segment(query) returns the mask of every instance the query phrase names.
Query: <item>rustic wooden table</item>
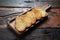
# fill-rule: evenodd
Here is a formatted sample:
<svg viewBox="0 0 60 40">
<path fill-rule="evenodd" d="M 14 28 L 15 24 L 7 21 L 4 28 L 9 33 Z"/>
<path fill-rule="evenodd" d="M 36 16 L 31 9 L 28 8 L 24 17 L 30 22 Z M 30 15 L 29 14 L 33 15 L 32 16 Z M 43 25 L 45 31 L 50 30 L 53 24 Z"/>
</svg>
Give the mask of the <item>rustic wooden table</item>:
<svg viewBox="0 0 60 40">
<path fill-rule="evenodd" d="M 60 29 L 57 28 L 60 28 L 60 8 L 53 8 L 51 9 L 47 12 L 48 14 L 48 18 L 41 23 L 39 23 L 39 25 L 34 29 L 33 27 L 33 30 L 29 30 L 32 32 L 27 32 L 27 33 L 23 38 L 19 38 L 16 36 L 15 35 L 12 31 L 7 28 L 7 26 L 8 28 L 7 23 L 8 20 L 6 19 L 12 16 L 13 18 L 13 15 L 10 16 L 10 15 L 6 17 L 0 17 L 0 40 L 22 40 L 20 39 L 25 40 L 56 40 L 54 39 L 59 40 L 60 40 L 59 35 L 60 37 L 60 31 L 59 33 Z M 53 29 L 51 29 L 52 27 Z M 41 30 L 41 28 L 42 28 L 42 29 Z M 44 28 L 44 29 L 43 30 L 43 28 Z M 55 28 L 56 29 L 54 29 L 54 28 Z"/>
</svg>

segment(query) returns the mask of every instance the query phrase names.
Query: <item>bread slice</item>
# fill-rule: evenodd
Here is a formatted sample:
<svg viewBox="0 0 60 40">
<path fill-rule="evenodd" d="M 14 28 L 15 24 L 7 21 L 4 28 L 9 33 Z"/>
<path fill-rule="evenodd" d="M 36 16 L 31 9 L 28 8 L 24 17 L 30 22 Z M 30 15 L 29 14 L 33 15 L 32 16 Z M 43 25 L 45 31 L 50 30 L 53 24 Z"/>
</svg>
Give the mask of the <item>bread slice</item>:
<svg viewBox="0 0 60 40">
<path fill-rule="evenodd" d="M 21 16 L 17 16 L 15 21 L 16 25 L 15 23 L 15 27 L 18 31 L 22 31 L 21 32 L 25 30 L 26 26 L 26 23 L 24 23 L 23 18 Z"/>
<path fill-rule="evenodd" d="M 17 16 L 15 22 L 16 23 L 15 26 L 17 30 L 23 32 L 26 28 L 31 27 L 31 25 L 35 23 L 37 21 L 35 20 L 41 19 L 41 18 L 46 16 L 46 12 L 39 8 L 33 8 L 33 9 L 25 14 L 21 15 L 22 16 Z"/>
</svg>

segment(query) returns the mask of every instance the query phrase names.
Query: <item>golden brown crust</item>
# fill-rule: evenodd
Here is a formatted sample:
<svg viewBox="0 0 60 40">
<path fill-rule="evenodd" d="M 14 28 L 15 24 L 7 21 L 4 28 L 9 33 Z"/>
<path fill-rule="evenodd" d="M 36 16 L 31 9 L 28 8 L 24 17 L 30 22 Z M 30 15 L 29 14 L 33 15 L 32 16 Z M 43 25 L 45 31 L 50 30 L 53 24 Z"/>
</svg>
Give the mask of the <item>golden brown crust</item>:
<svg viewBox="0 0 60 40">
<path fill-rule="evenodd" d="M 37 21 L 35 20 L 41 19 L 41 18 L 46 16 L 46 12 L 39 8 L 33 8 L 32 10 L 23 15 L 19 16 L 17 16 L 15 22 L 16 22 L 16 26 L 15 24 L 17 30 L 19 31 L 23 31 L 27 28 L 32 26 L 31 25 L 35 23 Z"/>
<path fill-rule="evenodd" d="M 41 16 L 41 11 L 40 13 L 41 9 L 39 8 L 33 8 L 32 10 L 35 14 L 36 18 L 39 19 L 43 16 Z"/>
<path fill-rule="evenodd" d="M 31 24 L 35 23 L 36 22 L 36 18 L 34 12 L 31 11 L 26 13 L 26 18 L 30 18 Z M 28 20 L 27 19 L 27 21 L 28 21 Z"/>
<path fill-rule="evenodd" d="M 24 31 L 26 26 L 25 22 L 24 22 L 22 17 L 21 16 L 17 16 L 15 22 L 16 22 L 16 26 L 15 24 L 17 30 L 20 31 Z"/>
</svg>

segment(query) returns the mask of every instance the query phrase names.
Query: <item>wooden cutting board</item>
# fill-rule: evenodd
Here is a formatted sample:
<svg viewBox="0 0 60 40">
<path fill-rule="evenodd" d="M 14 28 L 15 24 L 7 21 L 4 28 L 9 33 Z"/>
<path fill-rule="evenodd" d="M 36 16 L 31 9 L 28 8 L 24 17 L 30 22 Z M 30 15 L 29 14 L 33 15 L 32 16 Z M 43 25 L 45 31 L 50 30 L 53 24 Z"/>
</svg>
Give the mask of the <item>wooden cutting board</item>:
<svg viewBox="0 0 60 40">
<path fill-rule="evenodd" d="M 15 18 L 12 18 L 12 20 L 11 18 L 9 22 L 8 20 L 8 24 L 9 28 L 10 28 L 16 32 L 18 34 L 23 34 L 17 30 L 16 31 L 15 24 Z M 47 4 L 41 8 L 43 9 L 41 10 L 45 11 L 52 6 L 48 4 Z M 33 25 L 30 27 L 34 27 L 34 25 L 35 25 L 41 20 L 38 21 Z M 25 30 L 25 33 L 28 29 L 29 30 L 29 28 Z M 21 15 L 25 14 L 23 13 L 21 14 L 19 15 Z M 30 11 L 29 9 L 27 12 Z M 46 18 L 48 16 L 47 14 Z M 46 20 L 43 18 L 42 18 L 42 19 Z"/>
</svg>

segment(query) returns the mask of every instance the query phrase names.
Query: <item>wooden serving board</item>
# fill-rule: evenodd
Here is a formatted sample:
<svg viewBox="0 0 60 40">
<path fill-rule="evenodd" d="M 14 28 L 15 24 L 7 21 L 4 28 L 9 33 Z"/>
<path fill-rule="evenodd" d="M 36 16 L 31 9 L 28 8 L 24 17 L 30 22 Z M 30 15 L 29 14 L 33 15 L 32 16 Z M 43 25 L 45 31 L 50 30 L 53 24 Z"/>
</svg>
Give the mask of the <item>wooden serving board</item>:
<svg viewBox="0 0 60 40">
<path fill-rule="evenodd" d="M 15 18 L 12 18 L 9 22 L 8 20 L 8 24 L 9 28 L 10 28 L 16 32 L 18 34 L 22 34 L 22 32 L 19 32 L 19 31 L 15 29 Z M 41 8 L 45 11 L 52 6 L 48 4 L 43 7 Z M 37 20 L 35 24 L 30 27 L 32 27 L 38 23 L 39 23 L 40 20 L 38 20 L 38 22 Z M 27 12 L 20 14 L 21 15 L 25 14 Z M 29 30 L 29 28 L 25 30 L 25 33 L 28 29 Z M 31 9 L 29 10 L 26 12 L 31 11 Z M 47 14 L 46 16 L 48 16 Z M 42 19 L 44 19 L 43 17 Z"/>
</svg>

